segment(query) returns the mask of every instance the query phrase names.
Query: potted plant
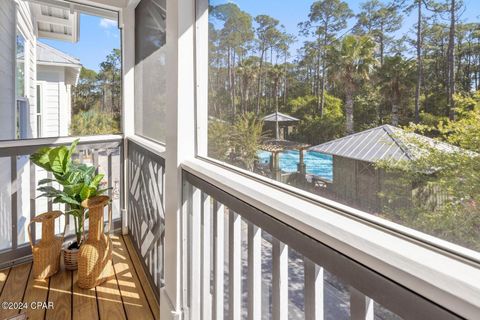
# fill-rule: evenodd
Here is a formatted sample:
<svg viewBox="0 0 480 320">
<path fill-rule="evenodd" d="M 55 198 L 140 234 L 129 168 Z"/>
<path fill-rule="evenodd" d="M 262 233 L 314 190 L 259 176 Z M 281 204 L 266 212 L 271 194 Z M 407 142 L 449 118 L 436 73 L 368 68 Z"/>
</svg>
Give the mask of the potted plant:
<svg viewBox="0 0 480 320">
<path fill-rule="evenodd" d="M 88 214 L 81 205 L 81 201 L 104 193 L 108 189 L 100 189 L 99 187 L 104 175 L 102 174 L 96 174 L 96 168 L 93 166 L 82 164 L 72 161 L 72 157 L 78 143 L 78 138 L 69 147 L 65 146 L 60 146 L 52 148 L 47 147 L 41 148 L 29 157 L 34 164 L 53 174 L 53 179 L 50 178 L 39 180 L 37 190 L 43 193 L 39 197 L 47 197 L 53 199 L 53 203 L 62 203 L 66 205 L 66 209 L 64 213 L 70 215 L 74 222 L 76 241 L 72 243 L 66 248 L 64 248 L 64 255 L 65 267 L 70 270 L 77 270 L 77 257 L 78 251 L 82 242 L 82 237 L 85 219 L 88 219 Z M 58 188 L 52 185 L 52 181 L 58 183 Z"/>
</svg>

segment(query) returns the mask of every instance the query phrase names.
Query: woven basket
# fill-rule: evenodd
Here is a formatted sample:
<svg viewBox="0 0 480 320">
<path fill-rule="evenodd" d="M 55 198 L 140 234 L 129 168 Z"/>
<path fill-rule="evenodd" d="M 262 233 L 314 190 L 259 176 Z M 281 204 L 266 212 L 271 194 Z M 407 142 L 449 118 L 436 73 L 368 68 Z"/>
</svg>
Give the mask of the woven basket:
<svg viewBox="0 0 480 320">
<path fill-rule="evenodd" d="M 111 261 L 112 253 L 112 242 L 108 235 L 105 235 L 103 231 L 103 209 L 110 199 L 108 196 L 97 196 L 83 201 L 81 205 L 89 210 L 89 231 L 87 240 L 82 245 L 79 251 L 78 260 L 78 280 L 77 285 L 81 288 L 92 288 L 108 280 L 114 275 L 113 268 Z"/>
<path fill-rule="evenodd" d="M 60 267 L 60 256 L 63 239 L 63 235 L 60 237 L 56 237 L 54 231 L 55 219 L 62 215 L 62 212 L 58 211 L 52 211 L 44 213 L 32 218 L 28 226 L 28 234 L 33 256 L 33 276 L 37 279 L 44 279 L 53 275 L 59 271 Z M 32 240 L 30 227 L 32 223 L 42 223 L 42 239 L 35 245 Z"/>
<path fill-rule="evenodd" d="M 78 248 L 74 249 L 68 249 L 69 244 L 63 249 L 64 265 L 66 270 L 77 270 L 78 268 L 78 254 L 79 250 Z"/>
</svg>

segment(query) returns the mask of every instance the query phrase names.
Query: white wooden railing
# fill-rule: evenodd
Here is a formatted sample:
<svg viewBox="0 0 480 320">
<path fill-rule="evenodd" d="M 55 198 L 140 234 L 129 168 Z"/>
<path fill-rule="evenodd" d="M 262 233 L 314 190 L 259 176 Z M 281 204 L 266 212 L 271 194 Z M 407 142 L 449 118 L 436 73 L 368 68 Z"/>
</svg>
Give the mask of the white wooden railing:
<svg viewBox="0 0 480 320">
<path fill-rule="evenodd" d="M 190 319 L 245 319 L 337 319 L 341 318 L 364 319 L 455 319 L 460 317 L 427 299 L 297 230 L 191 173 L 184 170 L 184 215 L 183 230 L 186 237 L 184 247 L 186 263 L 184 270 L 184 298 Z"/>
<path fill-rule="evenodd" d="M 105 187 L 109 188 L 108 192 L 112 199 L 114 225 L 117 229 L 121 227 L 120 207 L 122 207 L 123 169 L 123 137 L 119 135 L 104 135 L 100 136 L 47 138 L 0 141 L 0 224 L 1 228 L 0 235 L 0 267 L 16 264 L 31 258 L 31 250 L 28 244 L 28 237 L 24 228 L 34 216 L 48 210 L 64 209 L 63 205 L 52 203 L 51 199 L 37 198 L 40 193 L 36 190 L 39 179 L 52 177 L 43 170 L 37 167 L 29 160 L 29 156 L 40 148 L 45 147 L 53 147 L 63 145 L 70 145 L 75 139 L 79 139 L 75 161 L 85 162 L 95 166 L 98 171 L 105 174 Z M 56 224 L 56 232 L 63 232 L 65 222 L 69 227 L 66 232 L 71 235 L 73 227 L 69 220 L 69 216 L 61 217 Z M 34 242 L 40 234 L 33 224 L 32 229 L 32 238 Z"/>
</svg>

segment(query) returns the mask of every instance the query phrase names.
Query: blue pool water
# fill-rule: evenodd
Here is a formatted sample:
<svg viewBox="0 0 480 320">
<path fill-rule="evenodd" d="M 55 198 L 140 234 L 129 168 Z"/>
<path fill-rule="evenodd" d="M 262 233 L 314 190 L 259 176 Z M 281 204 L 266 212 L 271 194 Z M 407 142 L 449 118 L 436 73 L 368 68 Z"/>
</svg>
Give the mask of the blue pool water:
<svg viewBox="0 0 480 320">
<path fill-rule="evenodd" d="M 307 174 L 311 174 L 332 181 L 333 177 L 333 156 L 311 151 L 306 151 L 304 155 L 304 162 L 306 166 L 306 170 Z M 299 151 L 295 150 L 289 150 L 284 152 L 280 153 L 280 157 L 279 162 L 281 170 L 285 172 L 297 172 L 297 165 L 299 161 Z M 258 155 L 260 163 L 267 164 L 270 162 L 271 153 L 266 151 L 258 151 L 257 155 Z"/>
</svg>

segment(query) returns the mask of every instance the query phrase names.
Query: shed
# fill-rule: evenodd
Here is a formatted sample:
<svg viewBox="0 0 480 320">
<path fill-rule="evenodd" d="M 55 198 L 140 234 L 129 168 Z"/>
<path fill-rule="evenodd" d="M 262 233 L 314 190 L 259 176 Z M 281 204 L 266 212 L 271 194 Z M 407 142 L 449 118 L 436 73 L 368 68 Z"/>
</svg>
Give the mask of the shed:
<svg viewBox="0 0 480 320">
<path fill-rule="evenodd" d="M 278 112 L 273 113 L 266 116 L 262 119 L 264 123 L 266 129 L 270 131 L 275 133 L 275 140 L 287 140 L 289 136 L 293 130 L 293 126 L 300 120 L 289 115 Z"/>
<path fill-rule="evenodd" d="M 387 185 L 388 181 L 392 181 L 395 177 L 381 169 L 375 168 L 374 163 L 383 160 L 396 161 L 413 160 L 419 149 L 402 140 L 402 129 L 389 125 L 384 125 L 360 132 L 312 147 L 308 150 L 333 155 L 333 181 L 329 191 L 337 200 L 364 210 L 378 212 L 383 206 L 379 194 L 391 185 Z M 395 185 L 400 201 L 394 205 L 403 207 L 411 205 L 410 197 L 413 186 L 400 186 L 397 180 Z M 423 141 L 442 145 L 447 148 L 454 147 L 445 143 L 440 143 L 422 135 L 412 134 Z"/>
</svg>

